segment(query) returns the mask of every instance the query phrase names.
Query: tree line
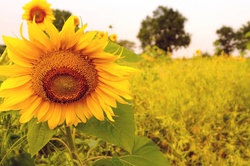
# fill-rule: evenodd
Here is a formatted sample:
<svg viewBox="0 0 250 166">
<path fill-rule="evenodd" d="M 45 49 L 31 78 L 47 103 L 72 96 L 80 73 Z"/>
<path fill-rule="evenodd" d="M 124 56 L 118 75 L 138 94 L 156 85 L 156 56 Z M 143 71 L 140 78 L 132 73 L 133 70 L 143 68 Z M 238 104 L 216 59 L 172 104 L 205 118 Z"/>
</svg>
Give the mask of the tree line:
<svg viewBox="0 0 250 166">
<path fill-rule="evenodd" d="M 137 37 L 140 40 L 142 49 L 145 51 L 146 46 L 156 46 L 161 49 L 167 52 L 171 53 L 183 47 L 185 48 L 188 47 L 191 41 L 191 34 L 185 31 L 185 22 L 188 20 L 180 12 L 171 8 L 166 7 L 162 6 L 158 6 L 158 8 L 153 11 L 153 16 L 148 16 L 141 22 L 141 26 L 139 31 Z M 213 43 L 215 50 L 215 55 L 224 55 L 222 54 L 230 55 L 233 51 L 237 50 L 244 55 L 247 49 L 250 48 L 250 30 L 250 21 L 249 21 L 236 31 L 231 27 L 227 26 L 223 26 L 215 32 L 218 37 Z M 54 12 L 56 19 L 53 23 L 57 28 L 60 32 L 65 21 L 71 14 L 71 12 L 63 10 L 55 9 Z M 124 39 L 122 39 L 115 42 L 129 49 L 133 50 L 135 47 L 135 42 Z M 4 45 L 0 45 L 0 54 L 4 51 L 5 47 Z"/>
<path fill-rule="evenodd" d="M 161 49 L 167 51 L 171 53 L 175 50 L 175 51 L 183 47 L 185 48 L 188 47 L 191 41 L 191 35 L 185 31 L 184 26 L 187 19 L 178 11 L 171 8 L 166 7 L 160 6 L 153 12 L 153 16 L 147 16 L 141 23 L 141 27 L 139 32 L 137 36 L 141 43 L 142 48 L 155 45 Z M 250 45 L 250 28 L 250 20 L 238 30 L 236 31 L 232 28 L 228 26 L 223 26 L 219 29 L 216 32 L 218 38 L 213 42 L 215 49 L 215 55 L 224 55 L 222 54 L 230 55 L 233 51 L 238 50 L 242 54 L 244 54 Z"/>
<path fill-rule="evenodd" d="M 224 54 L 229 55 L 234 51 L 236 50 L 240 52 L 243 56 L 245 54 L 247 49 L 248 49 L 248 44 L 250 41 L 250 34 L 249 36 L 250 28 L 250 21 L 245 24 L 243 24 L 238 30 L 234 30 L 232 27 L 227 26 L 223 26 L 215 32 L 218 35 L 218 39 L 213 43 L 216 49 L 215 52 L 215 54 L 220 55 L 224 53 Z"/>
</svg>

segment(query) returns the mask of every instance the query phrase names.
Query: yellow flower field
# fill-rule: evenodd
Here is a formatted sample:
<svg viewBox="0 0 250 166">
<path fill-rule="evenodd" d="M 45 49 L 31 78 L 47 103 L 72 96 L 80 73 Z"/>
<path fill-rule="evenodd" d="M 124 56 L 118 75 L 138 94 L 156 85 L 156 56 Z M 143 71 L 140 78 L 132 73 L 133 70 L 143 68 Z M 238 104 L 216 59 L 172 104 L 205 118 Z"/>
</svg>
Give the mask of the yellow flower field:
<svg viewBox="0 0 250 166">
<path fill-rule="evenodd" d="M 142 72 L 133 77 L 132 82 L 132 90 L 134 94 L 133 106 L 135 111 L 135 118 L 137 126 L 137 134 L 146 136 L 152 139 L 161 149 L 173 166 L 188 165 L 200 165 L 204 166 L 211 165 L 225 165 L 240 166 L 247 165 L 250 161 L 250 85 L 250 61 L 244 58 L 222 57 L 204 58 L 197 57 L 190 59 L 177 59 L 173 60 L 166 58 L 161 58 L 149 61 L 147 60 L 141 61 L 138 65 Z"/>
</svg>

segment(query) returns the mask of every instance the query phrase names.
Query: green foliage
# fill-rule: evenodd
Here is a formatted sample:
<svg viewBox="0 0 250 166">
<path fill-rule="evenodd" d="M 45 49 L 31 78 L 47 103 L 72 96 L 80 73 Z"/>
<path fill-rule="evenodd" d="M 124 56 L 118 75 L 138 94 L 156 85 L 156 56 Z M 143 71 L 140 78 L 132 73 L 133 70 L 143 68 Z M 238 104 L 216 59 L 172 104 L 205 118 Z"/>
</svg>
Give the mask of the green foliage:
<svg viewBox="0 0 250 166">
<path fill-rule="evenodd" d="M 246 45 L 246 47 L 249 51 L 250 49 L 250 41 L 248 41 Z M 245 36 L 248 37 L 250 37 L 250 31 L 248 32 L 247 32 Z"/>
<path fill-rule="evenodd" d="M 186 33 L 184 29 L 184 24 L 187 20 L 182 14 L 177 11 L 174 11 L 173 9 L 161 6 L 160 6 L 154 11 L 153 12 L 153 17 L 151 17 L 147 16 L 141 23 L 141 27 L 137 36 L 141 42 L 141 44 L 143 48 L 147 46 L 148 45 L 150 46 L 155 45 L 164 50 L 171 52 L 175 50 L 177 50 L 182 47 L 186 47 L 189 45 L 190 41 L 190 34 Z"/>
<path fill-rule="evenodd" d="M 133 165 L 148 166 L 153 166 L 151 165 L 158 166 L 169 166 L 169 162 L 167 160 L 159 150 L 159 149 L 150 139 L 143 137 L 139 137 L 137 136 L 133 145 L 133 149 L 132 154 L 123 156 L 119 158 L 115 157 L 114 157 L 110 159 L 102 159 L 97 161 L 92 165 L 97 166 L 123 166 L 129 166 Z"/>
<path fill-rule="evenodd" d="M 216 51 L 215 54 L 217 55 L 221 55 L 225 54 L 229 55 L 236 49 L 243 55 L 245 54 L 247 49 L 249 49 L 250 36 L 246 33 L 250 32 L 250 22 L 246 22 L 248 23 L 242 25 L 237 31 L 234 31 L 233 28 L 227 26 L 223 26 L 219 29 L 216 32 L 218 36 L 218 39 L 213 43 L 215 47 Z"/>
<path fill-rule="evenodd" d="M 29 166 L 27 163 L 30 163 L 31 166 L 33 162 L 33 160 L 25 151 L 27 147 L 26 144 L 27 144 L 26 137 L 25 126 L 18 123 L 18 120 L 19 116 L 17 111 L 9 111 L 7 112 L 1 112 L 0 115 L 0 136 L 1 134 L 0 141 L 0 165 L 6 165 L 13 166 L 17 164 L 15 163 L 25 163 Z"/>
<path fill-rule="evenodd" d="M 218 39 L 213 43 L 216 49 L 216 55 L 222 55 L 222 52 L 228 55 L 235 49 L 235 41 L 236 35 L 234 31 L 231 27 L 223 26 L 221 28 L 216 31 L 216 35 L 217 34 L 219 39 Z"/>
<path fill-rule="evenodd" d="M 249 60 L 242 58 L 225 57 L 201 58 L 197 57 L 193 59 L 182 60 L 156 59 L 153 61 L 140 61 L 139 68 L 144 71 L 132 78 L 132 90 L 135 95 L 133 106 L 135 110 L 135 118 L 137 129 L 137 134 L 149 137 L 157 144 L 173 166 L 186 165 L 238 165 L 247 166 L 250 161 L 250 120 L 249 116 L 250 112 L 250 91 L 249 87 L 250 83 L 250 64 Z"/>
<path fill-rule="evenodd" d="M 249 35 L 245 35 L 249 32 L 250 32 L 250 21 L 245 24 L 243 24 L 241 28 L 237 31 L 237 35 L 236 37 L 237 41 L 236 43 L 236 47 L 240 52 L 244 52 L 247 48 L 247 45 L 250 41 L 250 37 Z"/>
<path fill-rule="evenodd" d="M 133 52 L 126 48 L 115 43 L 110 41 L 106 47 L 104 51 L 107 52 L 117 55 L 122 57 L 122 61 L 127 62 L 137 62 L 141 60 L 142 60 L 142 58 Z"/>
<path fill-rule="evenodd" d="M 81 132 L 90 134 L 109 142 L 117 145 L 123 148 L 129 152 L 131 153 L 132 151 L 135 133 L 135 128 L 133 114 L 132 107 L 128 105 L 123 105 L 119 104 L 117 108 L 113 110 L 116 115 L 116 117 L 114 117 L 115 122 L 111 122 L 107 120 L 105 121 L 100 121 L 94 118 L 92 118 L 85 124 L 80 124 L 77 126 L 77 130 L 81 131 Z"/>
<path fill-rule="evenodd" d="M 28 128 L 27 139 L 30 151 L 30 153 L 32 157 L 48 143 L 54 134 L 55 134 L 56 130 L 50 130 L 47 123 L 37 123 L 37 121 L 36 119 L 32 119 L 28 124 Z"/>
<path fill-rule="evenodd" d="M 143 137 L 139 137 L 137 136 L 134 143 L 132 155 L 120 157 L 127 162 L 125 163 L 132 163 L 135 165 L 148 166 L 155 165 L 164 166 L 168 166 L 169 164 L 167 160 L 161 153 L 158 149 L 159 149 L 150 139 Z"/>
</svg>

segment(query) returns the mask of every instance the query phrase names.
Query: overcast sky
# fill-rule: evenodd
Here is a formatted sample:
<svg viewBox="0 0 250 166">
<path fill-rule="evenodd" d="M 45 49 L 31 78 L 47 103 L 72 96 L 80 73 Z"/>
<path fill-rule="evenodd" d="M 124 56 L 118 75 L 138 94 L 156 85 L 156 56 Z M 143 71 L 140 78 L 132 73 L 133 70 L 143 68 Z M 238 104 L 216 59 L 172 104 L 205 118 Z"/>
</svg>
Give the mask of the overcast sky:
<svg viewBox="0 0 250 166">
<path fill-rule="evenodd" d="M 81 17 L 84 23 L 88 23 L 88 27 L 87 30 L 102 30 L 118 34 L 118 39 L 125 39 L 134 41 L 139 48 L 140 43 L 136 36 L 138 34 L 142 20 L 146 18 L 147 15 L 152 16 L 153 11 L 160 5 L 172 8 L 179 11 L 182 15 L 188 19 L 185 25 L 185 31 L 191 34 L 191 42 L 188 48 L 174 53 L 175 56 L 190 56 L 194 54 L 195 50 L 199 49 L 204 52 L 213 53 L 214 49 L 213 44 L 217 37 L 215 32 L 224 25 L 229 26 L 237 30 L 244 24 L 250 21 L 250 0 L 172 0 L 48 0 L 48 2 L 52 4 L 52 8 L 56 9 L 67 10 L 76 15 Z M 0 0 L 1 3 L 0 8 L 0 35 L 15 36 L 19 36 L 19 28 L 21 23 L 24 22 L 21 18 L 23 11 L 22 6 L 30 0 L 10 0 L 6 1 Z M 113 26 L 112 32 L 109 28 L 109 25 Z M 2 38 L 0 38 L 0 44 L 3 44 Z"/>
</svg>

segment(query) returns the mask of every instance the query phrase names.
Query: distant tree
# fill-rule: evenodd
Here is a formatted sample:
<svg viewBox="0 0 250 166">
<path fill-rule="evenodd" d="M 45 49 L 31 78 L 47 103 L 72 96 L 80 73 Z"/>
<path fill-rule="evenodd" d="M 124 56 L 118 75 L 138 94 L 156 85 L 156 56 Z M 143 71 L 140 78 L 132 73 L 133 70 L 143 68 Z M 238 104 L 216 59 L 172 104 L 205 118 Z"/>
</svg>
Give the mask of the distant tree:
<svg viewBox="0 0 250 166">
<path fill-rule="evenodd" d="M 117 43 L 122 46 L 130 50 L 134 51 L 134 50 L 136 46 L 135 47 L 135 42 L 127 40 L 118 40 Z"/>
<path fill-rule="evenodd" d="M 174 50 L 178 50 L 181 47 L 187 47 L 190 43 L 190 34 L 185 32 L 184 28 L 184 24 L 187 20 L 182 14 L 177 11 L 175 11 L 171 8 L 168 8 L 163 6 L 159 6 L 154 12 L 153 10 L 153 17 L 151 17 L 147 16 L 146 19 L 141 22 L 141 27 L 137 36 L 141 43 L 142 48 L 143 48 L 148 45 L 151 46 L 155 45 L 164 50 L 171 52 Z"/>
<path fill-rule="evenodd" d="M 250 37 L 249 34 L 247 37 L 246 35 L 249 31 L 250 33 L 250 21 L 248 22 L 246 23 L 248 24 L 242 25 L 242 26 L 236 33 L 236 46 L 237 50 L 241 51 L 239 52 L 243 52 L 247 49 L 247 45 L 250 41 Z"/>
<path fill-rule="evenodd" d="M 65 22 L 72 14 L 71 12 L 63 10 L 56 9 L 52 12 L 54 12 L 54 17 L 55 15 L 56 20 L 54 20 L 53 24 L 54 24 L 56 28 L 60 31 L 62 28 Z"/>
<path fill-rule="evenodd" d="M 217 36 L 218 34 L 218 38 L 215 42 L 214 40 L 213 46 L 214 45 L 216 50 L 215 53 L 217 55 L 222 55 L 223 53 L 229 55 L 230 55 L 231 52 L 234 51 L 236 43 L 236 34 L 232 28 L 227 26 L 222 26 L 221 28 L 216 31 Z"/>
</svg>

